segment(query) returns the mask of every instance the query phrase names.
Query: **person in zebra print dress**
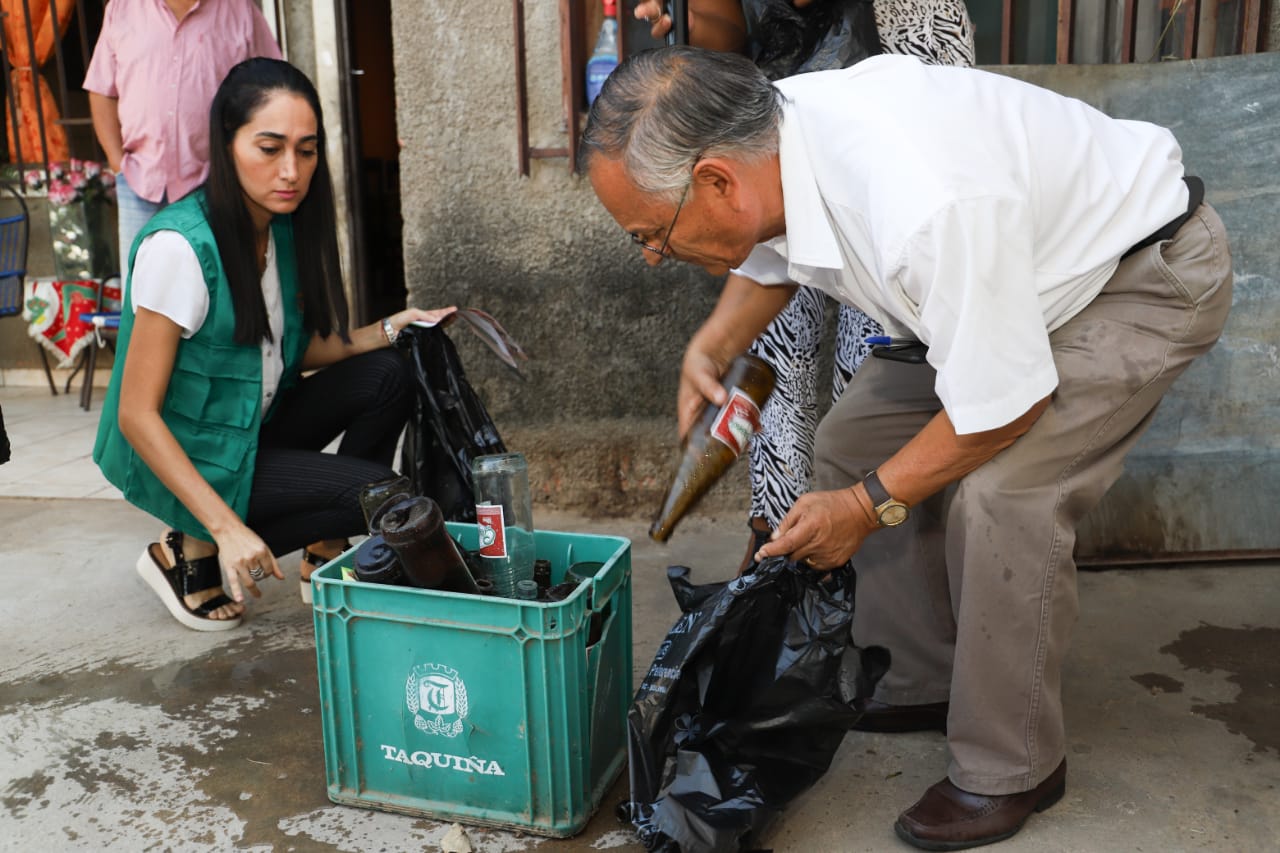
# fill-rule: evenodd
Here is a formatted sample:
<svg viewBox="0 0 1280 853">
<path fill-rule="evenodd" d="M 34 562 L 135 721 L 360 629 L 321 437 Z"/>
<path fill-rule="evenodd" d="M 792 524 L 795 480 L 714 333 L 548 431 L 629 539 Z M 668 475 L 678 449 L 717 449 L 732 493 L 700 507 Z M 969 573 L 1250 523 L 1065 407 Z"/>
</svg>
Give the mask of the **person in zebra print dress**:
<svg viewBox="0 0 1280 853">
<path fill-rule="evenodd" d="M 762 413 L 762 428 L 750 445 L 751 505 L 749 523 L 752 533 L 743 567 L 799 497 L 810 489 L 814 460 L 814 443 L 818 417 L 818 360 L 830 298 L 812 287 L 800 287 L 786 308 L 752 346 L 751 352 L 767 361 L 775 370 L 778 385 Z M 879 45 L 869 45 L 865 56 L 881 52 L 914 56 L 930 64 L 969 66 L 974 64 L 973 28 L 963 0 L 875 0 L 872 4 Z M 759 11 L 770 3 L 733 0 L 689 0 L 690 43 L 711 49 L 745 51 L 759 35 Z M 843 304 L 838 309 L 832 401 L 836 401 L 870 349 L 865 338 L 882 333 L 880 326 L 863 312 Z M 636 4 L 635 17 L 650 21 L 654 38 L 664 37 L 672 24 L 656 0 Z M 828 69 L 822 57 L 809 57 L 787 68 L 761 67 L 771 77 Z M 811 0 L 793 0 L 797 8 L 811 5 Z"/>
</svg>

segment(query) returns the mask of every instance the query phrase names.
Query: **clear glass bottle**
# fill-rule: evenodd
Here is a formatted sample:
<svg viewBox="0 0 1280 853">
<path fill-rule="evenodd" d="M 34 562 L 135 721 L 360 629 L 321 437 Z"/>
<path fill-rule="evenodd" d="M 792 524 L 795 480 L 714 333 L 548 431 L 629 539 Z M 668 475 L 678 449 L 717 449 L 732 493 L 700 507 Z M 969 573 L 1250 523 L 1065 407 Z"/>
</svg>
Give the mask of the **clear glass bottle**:
<svg viewBox="0 0 1280 853">
<path fill-rule="evenodd" d="M 478 555 L 488 570 L 483 574 L 493 581 L 496 595 L 514 598 L 518 580 L 533 580 L 535 553 L 530 491 L 526 461 L 521 453 L 508 453 L 476 457 L 472 464 L 479 542 Z"/>
<path fill-rule="evenodd" d="M 516 591 L 515 598 L 521 600 L 536 601 L 539 596 L 539 591 L 537 583 L 532 580 L 521 580 L 516 583 Z"/>
</svg>

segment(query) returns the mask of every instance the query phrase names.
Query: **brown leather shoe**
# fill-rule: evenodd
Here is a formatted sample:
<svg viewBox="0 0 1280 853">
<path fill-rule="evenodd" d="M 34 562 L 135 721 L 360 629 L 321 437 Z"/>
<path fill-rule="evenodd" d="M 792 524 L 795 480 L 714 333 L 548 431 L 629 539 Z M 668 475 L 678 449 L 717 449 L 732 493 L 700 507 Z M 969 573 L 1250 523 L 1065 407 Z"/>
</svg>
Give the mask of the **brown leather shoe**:
<svg viewBox="0 0 1280 853">
<path fill-rule="evenodd" d="M 949 703 L 945 702 L 928 704 L 896 706 L 869 699 L 858 699 L 853 702 L 853 707 L 863 715 L 851 726 L 851 730 L 884 733 L 901 733 L 919 731 L 935 731 L 946 732 L 946 723 Z"/>
<path fill-rule="evenodd" d="M 1031 791 L 1001 796 L 986 796 L 963 791 L 946 779 L 932 786 L 919 801 L 900 815 L 894 826 L 896 834 L 904 841 L 920 849 L 935 851 L 961 850 L 1005 840 L 1018 832 L 1032 812 L 1042 812 L 1058 802 L 1065 792 L 1066 759 L 1048 777 Z"/>
</svg>

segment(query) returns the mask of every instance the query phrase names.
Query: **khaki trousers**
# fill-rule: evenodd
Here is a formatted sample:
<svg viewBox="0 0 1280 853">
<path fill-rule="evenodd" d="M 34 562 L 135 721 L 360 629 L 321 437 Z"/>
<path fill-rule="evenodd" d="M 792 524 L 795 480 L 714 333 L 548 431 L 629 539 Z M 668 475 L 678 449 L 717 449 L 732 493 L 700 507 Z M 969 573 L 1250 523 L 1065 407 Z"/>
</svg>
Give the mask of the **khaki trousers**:
<svg viewBox="0 0 1280 853">
<path fill-rule="evenodd" d="M 1096 300 L 1050 336 L 1059 382 L 1047 411 L 1019 441 L 942 493 L 914 508 L 905 525 L 875 532 L 853 558 L 859 580 L 853 634 L 858 645 L 882 645 L 892 653 L 891 669 L 876 691 L 877 700 L 898 705 L 948 701 L 949 779 L 964 790 L 993 796 L 1030 790 L 1049 775 L 1066 755 L 1060 671 L 1078 609 L 1073 551 L 1077 525 L 1121 474 L 1123 458 L 1150 422 L 1158 402 L 1178 375 L 1220 337 L 1231 303 L 1231 258 L 1222 222 L 1212 208 L 1203 204 L 1172 239 L 1137 252 L 1123 261 Z M 816 487 L 826 490 L 850 486 L 898 450 L 941 408 L 930 367 L 868 358 L 819 428 L 816 451 Z"/>
</svg>

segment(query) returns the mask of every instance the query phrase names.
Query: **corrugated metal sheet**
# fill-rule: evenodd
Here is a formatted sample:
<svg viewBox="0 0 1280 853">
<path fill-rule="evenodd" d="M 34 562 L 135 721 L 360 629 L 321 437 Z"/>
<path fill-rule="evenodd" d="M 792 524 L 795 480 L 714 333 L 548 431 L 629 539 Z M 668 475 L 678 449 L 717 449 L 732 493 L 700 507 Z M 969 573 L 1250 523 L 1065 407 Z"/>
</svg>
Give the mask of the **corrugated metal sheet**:
<svg viewBox="0 0 1280 853">
<path fill-rule="evenodd" d="M 1014 66 L 990 68 L 1083 100 L 1116 117 L 1148 120 L 1171 128 L 1181 143 L 1189 172 L 1205 179 L 1208 200 L 1220 212 L 1229 232 L 1235 271 L 1234 309 L 1220 343 L 1181 377 L 1161 405 L 1152 426 L 1127 459 L 1126 473 L 1082 526 L 1076 552 L 1082 563 L 1093 562 L 1272 556 L 1280 552 L 1280 322 L 1280 85 L 1280 52 L 1181 62 L 1087 66 Z"/>
</svg>

